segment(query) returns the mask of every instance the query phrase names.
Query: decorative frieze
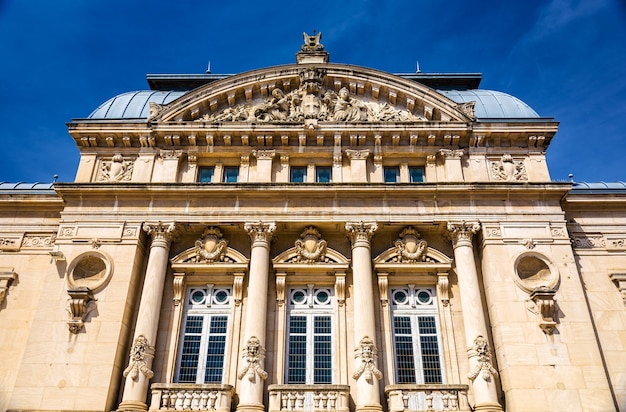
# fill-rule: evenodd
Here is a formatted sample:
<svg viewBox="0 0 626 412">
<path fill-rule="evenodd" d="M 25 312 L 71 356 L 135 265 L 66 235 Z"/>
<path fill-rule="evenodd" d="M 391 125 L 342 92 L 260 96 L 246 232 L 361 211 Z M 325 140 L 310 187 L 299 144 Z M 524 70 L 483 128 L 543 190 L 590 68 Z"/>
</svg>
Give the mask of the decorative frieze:
<svg viewBox="0 0 626 412">
<path fill-rule="evenodd" d="M 120 153 L 116 153 L 110 160 L 102 160 L 101 165 L 96 178 L 97 182 L 111 182 L 130 181 L 131 179 L 134 165 L 133 161 L 126 159 Z"/>
<path fill-rule="evenodd" d="M 27 234 L 23 237 L 22 241 L 21 248 L 49 248 L 53 246 L 56 239 L 56 233 L 48 233 L 46 234 Z"/>
<path fill-rule="evenodd" d="M 23 237 L 24 239 L 24 234 L 23 233 L 19 234 L 0 234 L 0 251 L 18 251 L 22 245 Z"/>
<path fill-rule="evenodd" d="M 583 249 L 595 249 L 618 250 L 626 250 L 626 235 L 616 234 L 574 234 L 570 236 L 570 240 L 574 248 Z"/>
</svg>

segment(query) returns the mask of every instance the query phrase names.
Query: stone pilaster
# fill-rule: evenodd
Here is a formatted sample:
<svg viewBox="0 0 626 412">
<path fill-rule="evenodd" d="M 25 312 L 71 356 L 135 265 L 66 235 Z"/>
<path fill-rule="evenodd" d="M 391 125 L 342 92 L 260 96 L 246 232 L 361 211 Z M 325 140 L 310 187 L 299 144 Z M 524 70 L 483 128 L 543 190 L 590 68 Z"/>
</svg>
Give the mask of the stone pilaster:
<svg viewBox="0 0 626 412">
<path fill-rule="evenodd" d="M 265 409 L 263 402 L 263 395 L 264 381 L 268 376 L 264 368 L 266 329 L 267 303 L 270 251 L 270 243 L 276 228 L 275 223 L 256 222 L 244 224 L 244 228 L 250 236 L 252 242 L 251 249 L 250 270 L 248 286 L 248 297 L 246 305 L 246 320 L 244 328 L 244 344 L 242 352 L 242 361 L 238 376 L 240 380 L 239 391 L 239 403 L 236 411 L 261 411 Z"/>
<path fill-rule="evenodd" d="M 370 151 L 368 150 L 352 150 L 350 149 L 345 151 L 346 155 L 350 159 L 351 175 L 351 182 L 367 182 L 367 158 L 369 157 Z"/>
<path fill-rule="evenodd" d="M 484 314 L 472 242 L 473 235 L 480 229 L 480 224 L 476 222 L 463 222 L 457 223 L 448 223 L 447 227 L 453 244 L 460 294 L 470 371 L 468 377 L 472 383 L 475 411 L 503 411 L 498 401 L 496 382 L 497 372 L 492 365 L 485 314 Z"/>
<path fill-rule="evenodd" d="M 153 375 L 151 370 L 158 327 L 161 304 L 171 241 L 179 234 L 175 223 L 164 224 L 159 222 L 152 224 L 145 223 L 143 228 L 152 238 L 145 277 L 133 340 L 128 367 L 124 371 L 125 383 L 122 401 L 117 411 L 128 411 L 147 410 L 146 401 L 149 382 Z"/>
<path fill-rule="evenodd" d="M 354 316 L 353 320 L 354 328 L 355 365 L 356 369 L 352 375 L 356 382 L 357 391 L 354 397 L 357 411 L 381 411 L 379 381 L 382 375 L 376 364 L 377 357 L 376 340 L 374 284 L 372 271 L 371 238 L 377 229 L 377 224 L 373 222 L 347 222 L 345 228 L 351 241 L 352 249 L 354 301 Z"/>
</svg>

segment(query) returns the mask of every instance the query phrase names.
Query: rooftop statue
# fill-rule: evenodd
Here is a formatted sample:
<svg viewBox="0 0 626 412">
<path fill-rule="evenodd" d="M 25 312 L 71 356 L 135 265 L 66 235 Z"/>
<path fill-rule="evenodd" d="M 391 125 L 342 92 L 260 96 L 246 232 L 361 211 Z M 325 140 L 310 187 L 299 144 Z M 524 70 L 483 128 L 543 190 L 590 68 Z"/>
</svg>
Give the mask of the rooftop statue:
<svg viewBox="0 0 626 412">
<path fill-rule="evenodd" d="M 324 50 L 324 46 L 320 43 L 322 34 L 321 32 L 317 33 L 314 32 L 313 36 L 308 35 L 306 32 L 303 32 L 304 43 L 302 46 L 302 51 L 307 52 L 321 51 Z"/>
</svg>

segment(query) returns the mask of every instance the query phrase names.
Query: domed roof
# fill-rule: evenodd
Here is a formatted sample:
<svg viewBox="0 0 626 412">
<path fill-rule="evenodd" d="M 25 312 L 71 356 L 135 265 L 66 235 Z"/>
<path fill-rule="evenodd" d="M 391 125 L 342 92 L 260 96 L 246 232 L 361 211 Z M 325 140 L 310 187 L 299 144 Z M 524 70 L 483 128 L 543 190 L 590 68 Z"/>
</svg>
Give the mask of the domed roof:
<svg viewBox="0 0 626 412">
<path fill-rule="evenodd" d="M 152 102 L 159 104 L 166 104 L 187 93 L 186 91 L 154 91 L 141 91 L 129 92 L 118 95 L 108 100 L 101 105 L 89 115 L 88 119 L 147 119 L 149 115 L 149 103 Z"/>
<path fill-rule="evenodd" d="M 505 93 L 496 91 L 479 89 L 472 89 L 470 90 L 436 90 L 441 94 L 458 103 L 475 102 L 474 112 L 477 119 L 485 118 L 487 119 L 504 118 L 515 119 L 536 118 L 540 117 L 532 108 L 522 101 L 515 97 Z"/>
</svg>

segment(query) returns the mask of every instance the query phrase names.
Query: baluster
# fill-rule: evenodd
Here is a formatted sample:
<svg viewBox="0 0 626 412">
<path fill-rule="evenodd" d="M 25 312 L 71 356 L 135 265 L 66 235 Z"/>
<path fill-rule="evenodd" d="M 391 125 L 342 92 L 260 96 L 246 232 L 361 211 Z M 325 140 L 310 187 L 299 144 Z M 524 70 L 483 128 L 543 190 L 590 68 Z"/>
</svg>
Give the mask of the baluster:
<svg viewBox="0 0 626 412">
<path fill-rule="evenodd" d="M 295 395 L 291 392 L 289 392 L 288 395 L 288 410 L 290 411 L 294 409 L 295 397 Z"/>
<path fill-rule="evenodd" d="M 170 398 L 169 393 L 167 390 L 164 390 L 161 394 L 161 407 L 158 409 L 170 409 L 169 406 L 170 401 L 169 403 Z"/>
<path fill-rule="evenodd" d="M 321 396 L 319 392 L 314 392 L 313 395 L 313 408 L 316 409 L 321 409 Z"/>
<path fill-rule="evenodd" d="M 200 399 L 199 406 L 200 410 L 205 410 L 209 408 L 207 407 L 209 394 L 205 391 L 201 391 L 200 395 Z"/>
<path fill-rule="evenodd" d="M 441 391 L 442 395 L 441 400 L 442 398 L 443 407 L 445 411 L 450 410 L 449 405 L 449 400 L 450 396 L 449 391 Z"/>
<path fill-rule="evenodd" d="M 303 409 L 304 407 L 304 403 L 305 395 L 302 393 L 298 393 L 300 392 L 296 393 L 296 408 L 299 409 Z"/>
<path fill-rule="evenodd" d="M 407 392 L 402 391 L 402 394 L 403 406 L 405 410 L 408 409 L 409 396 Z"/>
<path fill-rule="evenodd" d="M 283 393 L 279 396 L 281 396 L 281 411 L 287 410 L 288 408 L 288 397 L 286 393 Z"/>
<path fill-rule="evenodd" d="M 329 402 L 329 409 L 331 410 L 335 410 L 336 408 L 336 401 L 338 394 L 333 392 L 329 392 L 328 396 Z"/>
<path fill-rule="evenodd" d="M 458 398 L 458 394 L 457 391 L 450 391 L 449 398 L 450 411 L 451 410 L 459 410 Z"/>
<path fill-rule="evenodd" d="M 191 393 L 192 397 L 192 399 L 190 407 L 191 410 L 198 410 L 200 409 L 199 405 L 200 401 L 200 394 L 197 392 L 195 391 Z"/>
<path fill-rule="evenodd" d="M 328 398 L 327 394 L 323 393 L 320 393 L 320 398 L 321 402 L 320 407 L 322 409 L 327 409 L 328 402 Z"/>
<path fill-rule="evenodd" d="M 186 391 L 184 395 L 183 411 L 184 410 L 190 410 L 192 399 L 192 394 L 188 391 Z"/>
<path fill-rule="evenodd" d="M 426 396 L 427 410 L 428 412 L 432 412 L 433 410 L 433 398 L 432 391 L 430 390 L 426 390 Z"/>
<path fill-rule="evenodd" d="M 217 409 L 217 402 L 219 393 L 217 392 L 210 392 L 208 396 L 209 396 L 209 407 L 212 411 L 213 410 Z"/>
<path fill-rule="evenodd" d="M 178 410 L 183 410 L 184 408 L 184 393 L 181 391 L 176 394 L 177 398 L 176 399 L 175 409 Z"/>
</svg>

